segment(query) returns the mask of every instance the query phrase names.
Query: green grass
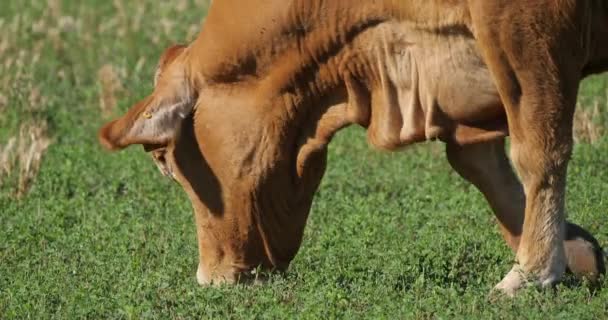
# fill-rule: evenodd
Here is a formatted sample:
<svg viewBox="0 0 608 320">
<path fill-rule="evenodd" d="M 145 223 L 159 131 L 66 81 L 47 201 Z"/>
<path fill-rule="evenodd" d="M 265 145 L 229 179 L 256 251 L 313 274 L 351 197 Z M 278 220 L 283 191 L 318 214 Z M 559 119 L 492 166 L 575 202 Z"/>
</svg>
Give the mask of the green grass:
<svg viewBox="0 0 608 320">
<path fill-rule="evenodd" d="M 137 318 L 309 318 L 473 318 L 595 319 L 608 317 L 608 280 L 602 280 L 599 291 L 586 284 L 561 285 L 554 291 L 528 290 L 513 300 L 489 301 L 488 292 L 510 268 L 513 257 L 502 241 L 490 210 L 479 193 L 450 170 L 440 144 L 433 143 L 410 148 L 404 152 L 389 154 L 372 150 L 366 143 L 363 130 L 354 128 L 341 132 L 330 147 L 329 169 L 315 200 L 301 250 L 285 275 L 273 275 L 268 285 L 203 288 L 196 284 L 197 251 L 191 205 L 179 186 L 161 177 L 147 155 L 137 147 L 115 155 L 102 151 L 95 140 L 96 129 L 105 121 L 100 108 L 98 70 L 108 64 L 114 67 L 125 90 L 116 91 L 119 104 L 115 116 L 149 91 L 156 60 L 166 46 L 191 38 L 204 14 L 204 1 L 130 1 L 120 10 L 110 1 L 49 1 L 57 9 L 49 10 L 46 2 L 7 0 L 0 5 L 0 49 L 4 40 L 8 48 L 0 53 L 0 92 L 9 102 L 0 108 L 0 146 L 16 135 L 21 124 L 34 120 L 47 123 L 52 141 L 28 195 L 18 200 L 14 195 L 16 174 L 8 175 L 0 188 L 0 318 Z M 608 192 L 608 138 L 602 138 L 594 144 L 577 144 L 569 173 L 568 208 L 571 220 L 589 229 L 604 245 L 608 245 L 608 202 L 604 200 Z M 606 106 L 607 76 L 587 80 L 582 89 L 581 104 L 585 107 L 595 100 Z M 30 98 L 34 88 L 40 91 L 39 99 Z M 140 12 L 141 20 L 127 18 Z"/>
</svg>

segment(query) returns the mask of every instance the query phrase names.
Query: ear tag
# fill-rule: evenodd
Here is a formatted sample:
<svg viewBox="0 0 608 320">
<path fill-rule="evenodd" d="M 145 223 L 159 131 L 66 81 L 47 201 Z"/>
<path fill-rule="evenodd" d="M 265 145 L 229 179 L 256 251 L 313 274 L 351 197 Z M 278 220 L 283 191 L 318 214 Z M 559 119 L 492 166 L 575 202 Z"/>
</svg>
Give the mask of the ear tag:
<svg viewBox="0 0 608 320">
<path fill-rule="evenodd" d="M 152 113 L 151 113 L 147 111 L 143 113 L 142 116 L 146 119 L 151 119 L 152 117 Z"/>
</svg>

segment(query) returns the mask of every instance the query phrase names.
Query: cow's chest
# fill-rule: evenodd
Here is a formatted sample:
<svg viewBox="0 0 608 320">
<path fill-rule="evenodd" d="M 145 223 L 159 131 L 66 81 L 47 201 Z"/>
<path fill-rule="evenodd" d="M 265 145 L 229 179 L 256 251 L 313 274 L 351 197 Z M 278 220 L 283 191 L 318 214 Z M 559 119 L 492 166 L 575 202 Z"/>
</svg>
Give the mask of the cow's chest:
<svg viewBox="0 0 608 320">
<path fill-rule="evenodd" d="M 504 109 L 490 73 L 477 50 L 475 40 L 466 33 L 457 29 L 440 33 L 433 33 L 404 26 L 387 25 L 379 28 L 367 37 L 373 45 L 366 47 L 361 47 L 366 53 L 372 75 L 368 84 L 371 92 L 371 116 L 369 129 L 372 143 L 382 147 L 407 144 L 430 139 L 456 140 L 461 143 L 468 143 L 506 135 L 506 122 L 504 118 Z"/>
</svg>

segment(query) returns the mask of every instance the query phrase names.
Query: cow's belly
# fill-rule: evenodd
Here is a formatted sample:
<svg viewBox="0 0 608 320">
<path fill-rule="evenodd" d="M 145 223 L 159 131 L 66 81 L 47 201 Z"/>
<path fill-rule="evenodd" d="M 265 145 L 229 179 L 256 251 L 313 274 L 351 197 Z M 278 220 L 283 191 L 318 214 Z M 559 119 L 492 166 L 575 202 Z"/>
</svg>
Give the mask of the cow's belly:
<svg viewBox="0 0 608 320">
<path fill-rule="evenodd" d="M 447 116 L 454 121 L 475 122 L 491 118 L 503 113 L 502 103 L 489 71 L 476 51 L 473 40 L 465 39 L 459 41 L 437 43 L 432 46 L 412 47 L 413 62 L 419 71 L 419 94 L 422 100 L 426 102 L 422 107 L 428 110 L 438 108 Z"/>
<path fill-rule="evenodd" d="M 393 148 L 426 140 L 436 139 L 463 144 L 475 143 L 503 137 L 508 133 L 504 109 L 490 73 L 477 51 L 474 40 L 466 35 L 436 35 L 413 30 L 396 35 L 394 25 L 383 38 L 393 38 L 375 49 L 374 60 L 379 69 L 377 80 L 372 86 L 371 95 L 371 116 L 368 134 L 371 143 L 381 148 Z"/>
</svg>

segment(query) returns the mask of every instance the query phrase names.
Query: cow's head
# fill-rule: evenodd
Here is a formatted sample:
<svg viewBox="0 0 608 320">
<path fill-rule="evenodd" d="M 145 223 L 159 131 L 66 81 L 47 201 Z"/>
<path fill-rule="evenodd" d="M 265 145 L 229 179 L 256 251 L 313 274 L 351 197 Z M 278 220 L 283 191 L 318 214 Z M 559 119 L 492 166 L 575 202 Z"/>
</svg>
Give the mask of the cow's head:
<svg viewBox="0 0 608 320">
<path fill-rule="evenodd" d="M 99 133 L 100 143 L 110 150 L 118 150 L 133 144 L 142 144 L 147 150 L 159 151 L 163 163 L 190 197 L 195 213 L 200 258 L 197 279 L 202 284 L 249 279 L 250 271 L 258 267 L 273 270 L 284 270 L 298 251 L 314 194 L 325 171 L 327 144 L 336 130 L 346 125 L 344 104 L 336 103 L 344 93 L 328 97 L 314 105 L 330 107 L 310 108 L 305 112 L 297 111 L 301 98 L 271 84 L 248 85 L 246 81 L 216 85 L 208 84 L 193 89 L 185 63 L 188 52 L 183 46 L 167 49 L 162 58 L 154 92 L 147 98 L 133 106 L 123 117 L 104 126 Z"/>
</svg>

